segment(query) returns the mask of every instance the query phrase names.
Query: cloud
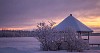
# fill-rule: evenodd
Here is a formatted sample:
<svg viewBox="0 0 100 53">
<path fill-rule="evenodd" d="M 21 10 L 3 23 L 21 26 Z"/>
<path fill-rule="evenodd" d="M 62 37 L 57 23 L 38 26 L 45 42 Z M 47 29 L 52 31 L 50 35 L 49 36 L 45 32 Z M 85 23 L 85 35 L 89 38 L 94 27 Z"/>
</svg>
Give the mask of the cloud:
<svg viewBox="0 0 100 53">
<path fill-rule="evenodd" d="M 93 27 L 91 28 L 95 31 L 93 32 L 100 33 L 100 27 Z"/>
<path fill-rule="evenodd" d="M 81 0 L 0 0 L 0 8 L 1 6 L 0 11 L 0 27 L 21 27 L 34 25 L 35 27 L 36 23 L 37 23 L 43 20 L 43 21 L 48 20 L 55 20 L 53 21 L 58 22 L 59 20 L 59 22 L 71 13 L 75 15 L 77 17 L 79 18 L 77 19 L 83 18 L 91 20 L 89 19 L 93 18 L 91 19 L 96 19 L 93 17 L 99 17 L 100 15 L 99 8 L 100 10 L 100 1 L 98 0 L 83 0 L 85 1 Z"/>
<path fill-rule="evenodd" d="M 27 16 L 39 18 L 43 18 L 44 16 L 44 18 L 52 16 L 50 17 L 54 17 L 60 15 L 58 14 L 65 13 L 69 13 L 75 11 L 83 10 L 90 9 L 88 10 L 93 9 L 96 7 L 96 2 L 97 4 L 98 0 L 97 1 L 91 0 L 83 0 L 85 1 L 81 0 L 74 0 L 76 1 L 72 0 L 4 0 L 2 1 L 1 2 L 2 6 L 1 4 L 2 9 L 1 7 L 1 13 L 0 13 L 2 17 L 5 16 L 3 17 L 9 16 L 7 17 L 11 17 L 11 15 L 15 17 L 15 16 L 19 17 L 17 16 L 21 17 L 25 16 L 26 17 Z"/>
</svg>

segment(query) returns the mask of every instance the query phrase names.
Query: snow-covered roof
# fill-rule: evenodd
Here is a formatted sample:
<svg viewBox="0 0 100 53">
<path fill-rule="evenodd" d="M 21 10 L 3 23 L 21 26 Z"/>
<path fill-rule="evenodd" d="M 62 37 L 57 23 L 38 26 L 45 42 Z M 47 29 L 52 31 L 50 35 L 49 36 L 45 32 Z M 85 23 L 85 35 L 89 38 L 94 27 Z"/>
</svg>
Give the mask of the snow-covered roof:
<svg viewBox="0 0 100 53">
<path fill-rule="evenodd" d="M 56 29 L 58 31 L 62 31 L 66 30 L 67 27 L 71 27 L 77 31 L 79 31 L 90 32 L 94 31 L 92 30 L 88 27 L 82 23 L 74 17 L 73 18 L 72 14 L 69 14 L 71 15 L 66 18 L 60 23 L 56 26 L 53 28 Z"/>
</svg>

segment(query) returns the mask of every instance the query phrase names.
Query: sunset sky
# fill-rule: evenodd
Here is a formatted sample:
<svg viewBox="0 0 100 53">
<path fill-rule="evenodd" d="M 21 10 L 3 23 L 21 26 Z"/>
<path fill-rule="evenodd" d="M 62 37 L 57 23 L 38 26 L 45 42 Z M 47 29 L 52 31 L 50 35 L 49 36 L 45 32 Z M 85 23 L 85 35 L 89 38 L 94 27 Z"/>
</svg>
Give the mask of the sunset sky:
<svg viewBox="0 0 100 53">
<path fill-rule="evenodd" d="M 89 27 L 95 31 L 93 32 L 100 32 L 100 0 L 0 0 L 0 29 L 5 28 L 13 30 L 31 30 L 36 28 L 37 23 L 44 21 L 45 22 L 52 20 L 58 24 L 60 22 L 68 16 L 70 15 L 68 14 L 73 14 L 74 17 L 79 20 L 83 23 Z"/>
</svg>

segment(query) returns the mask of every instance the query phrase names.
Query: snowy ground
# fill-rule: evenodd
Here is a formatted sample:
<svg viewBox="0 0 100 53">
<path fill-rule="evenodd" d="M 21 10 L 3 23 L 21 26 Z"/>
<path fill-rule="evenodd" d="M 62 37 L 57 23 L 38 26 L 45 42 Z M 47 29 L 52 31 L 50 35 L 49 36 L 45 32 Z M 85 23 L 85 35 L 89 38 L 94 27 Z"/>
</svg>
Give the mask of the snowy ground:
<svg viewBox="0 0 100 53">
<path fill-rule="evenodd" d="M 24 51 L 26 50 L 21 50 L 14 48 L 0 48 L 0 53 L 100 53 L 100 50 L 89 50 L 82 52 L 73 52 L 61 51 L 35 51 L 34 49 L 32 50 L 28 50 Z"/>
<path fill-rule="evenodd" d="M 89 50 L 82 52 L 74 52 L 60 51 L 40 51 L 40 46 L 39 48 L 40 42 L 36 41 L 38 40 L 32 37 L 16 37 L 14 38 L 0 38 L 0 53 L 100 53 L 100 50 Z"/>
</svg>

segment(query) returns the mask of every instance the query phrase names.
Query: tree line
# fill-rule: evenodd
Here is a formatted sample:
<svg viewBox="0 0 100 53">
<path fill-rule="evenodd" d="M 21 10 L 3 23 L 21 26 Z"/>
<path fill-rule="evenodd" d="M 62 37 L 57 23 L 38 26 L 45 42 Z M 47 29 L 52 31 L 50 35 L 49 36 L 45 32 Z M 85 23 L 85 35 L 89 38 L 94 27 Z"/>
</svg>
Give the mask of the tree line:
<svg viewBox="0 0 100 53">
<path fill-rule="evenodd" d="M 30 37 L 34 36 L 33 32 L 34 34 L 34 31 L 29 31 L 17 30 L 0 30 L 0 37 Z"/>
</svg>

